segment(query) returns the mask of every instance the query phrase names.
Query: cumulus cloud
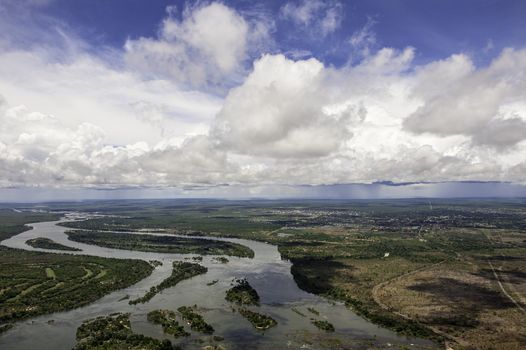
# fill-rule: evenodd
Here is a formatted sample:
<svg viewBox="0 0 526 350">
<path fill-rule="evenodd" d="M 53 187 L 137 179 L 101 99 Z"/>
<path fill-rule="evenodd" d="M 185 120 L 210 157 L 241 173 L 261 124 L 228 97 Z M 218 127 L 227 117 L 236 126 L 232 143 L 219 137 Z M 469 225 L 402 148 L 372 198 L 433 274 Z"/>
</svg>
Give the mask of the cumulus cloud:
<svg viewBox="0 0 526 350">
<path fill-rule="evenodd" d="M 286 19 L 289 19 L 299 26 L 305 29 L 309 28 L 311 31 L 313 27 L 317 27 L 320 30 L 313 31 L 317 34 L 319 34 L 323 37 L 337 30 L 340 26 L 343 18 L 342 11 L 342 7 L 341 3 L 334 1 L 308 0 L 302 0 L 298 2 L 287 2 L 281 9 L 281 16 Z"/>
<path fill-rule="evenodd" d="M 125 45 L 125 59 L 128 65 L 143 72 L 146 76 L 161 77 L 170 77 L 175 81 L 193 86 L 217 85 L 243 71 L 243 63 L 252 47 L 258 45 L 267 38 L 270 28 L 268 23 L 260 19 L 248 21 L 235 10 L 219 2 L 214 2 L 209 4 L 186 8 L 183 12 L 183 16 L 180 20 L 176 18 L 173 9 L 168 11 L 168 17 L 162 22 L 157 38 L 147 38 L 129 39 Z"/>
<path fill-rule="evenodd" d="M 214 149 L 207 137 L 203 136 L 189 137 L 181 144 L 162 141 L 150 147 L 145 141 L 119 146 L 108 144 L 108 135 L 98 126 L 88 123 L 82 123 L 72 130 L 52 116 L 30 111 L 23 106 L 7 107 L 4 101 L 0 115 L 0 177 L 2 185 L 83 186 L 106 186 L 158 185 L 213 184 L 229 179 L 224 175 L 235 172 L 227 163 L 226 154 Z"/>
<path fill-rule="evenodd" d="M 505 50 L 487 66 L 478 67 L 467 54 L 462 53 L 424 64 L 414 63 L 416 49 L 376 48 L 372 29 L 366 26 L 349 38 L 356 49 L 367 49 L 361 60 L 338 67 L 328 65 L 305 52 L 286 56 L 279 53 L 255 54 L 263 48 L 272 24 L 263 18 L 238 12 L 220 3 L 200 3 L 184 10 L 180 19 L 172 8 L 161 24 L 158 37 L 130 39 L 122 50 L 110 50 L 97 57 L 84 43 L 63 33 L 58 36 L 65 45 L 20 47 L 0 40 L 0 105 L 0 186 L 25 185 L 107 187 L 140 186 L 185 186 L 334 184 L 383 181 L 406 182 L 471 180 L 524 181 L 526 145 L 526 50 Z M 339 26 L 337 2 L 302 1 L 283 5 L 282 15 L 302 25 L 324 27 L 327 34 Z M 221 97 L 208 93 L 209 85 L 234 85 Z"/>
<path fill-rule="evenodd" d="M 405 120 L 404 125 L 406 129 L 416 133 L 431 133 L 444 136 L 461 134 L 472 137 L 476 143 L 499 147 L 512 146 L 526 139 L 526 134 L 522 132 L 525 128 L 526 116 L 523 102 L 526 98 L 526 78 L 523 73 L 526 69 L 526 50 L 517 50 L 506 49 L 486 67 L 476 69 L 470 58 L 464 55 L 455 55 L 446 60 L 430 64 L 422 68 L 416 75 L 417 83 L 414 94 L 423 101 L 420 107 Z"/>
<path fill-rule="evenodd" d="M 111 142 L 117 144 L 133 143 L 139 141 L 158 142 L 162 136 L 183 138 L 189 135 L 206 132 L 210 121 L 220 107 L 221 99 L 204 93 L 183 90 L 176 84 L 166 79 L 143 80 L 133 72 L 114 69 L 99 59 L 85 53 L 70 55 L 58 62 L 53 58 L 53 54 L 43 50 L 21 50 L 13 49 L 0 53 L 0 92 L 12 106 L 25 105 L 29 109 L 52 115 L 66 125 L 74 127 L 83 122 L 88 122 L 98 125 L 111 135 Z"/>
<path fill-rule="evenodd" d="M 330 98 L 324 90 L 326 76 L 323 64 L 315 59 L 300 61 L 292 61 L 281 55 L 267 55 L 255 62 L 253 71 L 241 86 L 232 89 L 226 98 L 222 109 L 217 115 L 212 132 L 213 137 L 217 138 L 222 146 L 235 152 L 280 157 L 317 157 L 326 155 L 338 149 L 341 144 L 351 136 L 349 129 L 352 111 L 347 109 L 341 110 L 331 110 L 326 108 Z"/>
</svg>

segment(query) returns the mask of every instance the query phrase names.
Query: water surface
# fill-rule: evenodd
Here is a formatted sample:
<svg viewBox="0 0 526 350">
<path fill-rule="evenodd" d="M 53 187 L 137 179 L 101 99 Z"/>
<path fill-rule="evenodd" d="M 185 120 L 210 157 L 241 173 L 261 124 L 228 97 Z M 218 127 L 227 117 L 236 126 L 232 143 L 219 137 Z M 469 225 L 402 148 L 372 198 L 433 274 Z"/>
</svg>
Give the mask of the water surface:
<svg viewBox="0 0 526 350">
<path fill-rule="evenodd" d="M 33 223 L 33 229 L 19 234 L 0 243 L 6 246 L 20 249 L 127 259 L 159 260 L 164 264 L 156 268 L 152 274 L 131 287 L 114 292 L 86 306 L 74 310 L 45 315 L 18 322 L 14 328 L 0 336 L 0 349 L 26 350 L 43 349 L 71 349 L 75 344 L 75 331 L 83 320 L 116 312 L 131 312 L 132 329 L 136 332 L 161 339 L 170 339 L 173 344 L 180 344 L 183 349 L 200 349 L 211 342 L 211 337 L 192 332 L 191 337 L 175 339 L 171 336 L 163 334 L 161 327 L 147 322 L 146 315 L 149 311 L 160 308 L 174 310 L 183 305 L 198 305 L 205 320 L 215 328 L 215 334 L 226 338 L 220 343 L 228 349 L 322 349 L 338 341 L 349 346 L 345 348 L 360 349 L 374 344 L 375 348 L 397 348 L 403 345 L 416 349 L 437 348 L 434 344 L 425 340 L 402 337 L 391 331 L 378 327 L 355 314 L 340 303 L 334 303 L 299 289 L 290 272 L 291 263 L 281 258 L 276 246 L 256 241 L 230 238 L 210 238 L 242 244 L 252 249 L 255 254 L 254 259 L 229 257 L 229 263 L 223 264 L 214 261 L 212 256 L 204 256 L 201 264 L 209 268 L 207 273 L 181 282 L 175 286 L 164 290 L 146 304 L 129 305 L 127 300 L 118 301 L 127 294 L 132 299 L 139 297 L 171 274 L 172 261 L 187 259 L 197 255 L 141 252 L 107 248 L 70 241 L 65 233 L 69 229 L 55 224 L 62 222 L 87 218 L 83 214 L 69 213 L 61 221 Z M 271 316 L 278 321 L 278 326 L 264 332 L 253 329 L 249 322 L 232 309 L 232 305 L 224 299 L 226 290 L 230 288 L 232 279 L 245 277 L 261 296 L 261 306 L 254 310 Z M 46 237 L 64 245 L 81 249 L 81 252 L 68 252 L 34 248 L 25 244 L 26 240 L 38 237 Z M 335 333 L 325 333 L 311 324 L 310 317 L 326 319 L 336 327 Z M 307 307 L 312 307 L 320 312 L 320 316 L 315 316 L 307 311 Z M 308 317 L 302 317 L 291 309 L 296 308 Z M 215 285 L 207 286 L 212 280 L 220 280 Z"/>
</svg>

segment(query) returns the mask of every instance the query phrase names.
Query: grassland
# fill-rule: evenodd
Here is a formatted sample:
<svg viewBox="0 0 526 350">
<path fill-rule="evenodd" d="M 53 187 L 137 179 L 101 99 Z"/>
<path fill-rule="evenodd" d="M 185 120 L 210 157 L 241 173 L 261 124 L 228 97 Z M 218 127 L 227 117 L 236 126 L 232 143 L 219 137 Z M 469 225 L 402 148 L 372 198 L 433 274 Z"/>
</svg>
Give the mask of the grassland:
<svg viewBox="0 0 526 350">
<path fill-rule="evenodd" d="M 76 248 L 63 245 L 52 240 L 47 238 L 40 237 L 27 240 L 26 243 L 28 245 L 35 248 L 48 249 L 54 250 L 73 251 L 81 251 L 81 249 Z"/>
<path fill-rule="evenodd" d="M 221 241 L 207 239 L 185 238 L 170 236 L 159 236 L 144 234 L 135 234 L 116 232 L 92 231 L 72 231 L 66 232 L 70 240 L 83 243 L 105 247 L 120 249 L 165 253 L 184 254 L 221 255 L 227 255 L 253 258 L 254 252 L 249 248 L 239 244 Z"/>
</svg>

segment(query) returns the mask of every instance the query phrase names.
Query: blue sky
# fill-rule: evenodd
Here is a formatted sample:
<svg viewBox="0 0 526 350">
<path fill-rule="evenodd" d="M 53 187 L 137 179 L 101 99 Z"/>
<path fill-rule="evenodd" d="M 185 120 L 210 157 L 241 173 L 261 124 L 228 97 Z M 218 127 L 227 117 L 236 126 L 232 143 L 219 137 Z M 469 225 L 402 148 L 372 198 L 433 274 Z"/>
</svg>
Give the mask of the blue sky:
<svg viewBox="0 0 526 350">
<path fill-rule="evenodd" d="M 526 3 L 522 1 L 474 0 L 455 1 L 432 0 L 428 1 L 410 0 L 364 0 L 341 2 L 342 7 L 339 11 L 343 16 L 340 28 L 326 38 L 316 40 L 316 33 L 304 34 L 309 31 L 286 20 L 277 20 L 274 38 L 277 44 L 276 51 L 301 50 L 311 51 L 313 56 L 322 57 L 326 63 L 340 65 L 347 60 L 349 51 L 348 38 L 355 32 L 367 25 L 368 21 L 374 21 L 372 27 L 378 40 L 377 44 L 400 49 L 409 46 L 418 48 L 417 60 L 426 61 L 446 57 L 455 52 L 472 52 L 481 64 L 496 56 L 502 48 L 523 46 L 525 39 L 524 19 L 526 15 Z M 35 12 L 63 21 L 69 27 L 95 46 L 104 45 L 120 48 L 128 38 L 155 35 L 160 21 L 165 17 L 167 6 L 176 6 L 176 16 L 180 16 L 187 2 L 158 0 L 154 1 L 134 0 L 93 1 L 88 0 L 55 0 L 46 5 L 34 8 Z M 277 18 L 284 2 L 280 0 L 258 2 L 241 0 L 224 2 L 241 12 L 262 14 Z"/>
<path fill-rule="evenodd" d="M 340 0 L 239 1 L 51 0 L 0 0 L 0 195 L 28 197 L 30 193 L 76 193 L 80 196 L 137 192 L 137 196 L 203 195 L 242 197 L 268 192 L 269 196 L 334 195 L 334 186 L 350 186 L 347 195 L 414 196 L 414 184 L 426 184 L 425 195 L 451 195 L 451 188 L 439 183 L 484 184 L 464 186 L 475 195 L 509 195 L 526 183 L 526 1 L 468 0 L 464 1 Z M 390 183 L 409 183 L 390 190 Z M 372 186 L 365 192 L 361 186 Z"/>
</svg>

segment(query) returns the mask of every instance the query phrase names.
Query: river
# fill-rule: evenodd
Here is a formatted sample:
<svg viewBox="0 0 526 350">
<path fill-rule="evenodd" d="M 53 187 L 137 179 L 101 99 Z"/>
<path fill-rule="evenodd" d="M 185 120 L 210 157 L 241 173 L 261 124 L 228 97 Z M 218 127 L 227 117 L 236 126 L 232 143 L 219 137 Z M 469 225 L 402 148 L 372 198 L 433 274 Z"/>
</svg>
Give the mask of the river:
<svg viewBox="0 0 526 350">
<path fill-rule="evenodd" d="M 403 345 L 413 349 L 436 348 L 434 344 L 426 340 L 403 337 L 391 331 L 379 327 L 358 316 L 340 303 L 334 303 L 299 289 L 290 272 L 291 262 L 282 259 L 276 246 L 258 241 L 229 238 L 209 238 L 242 244 L 252 249 L 255 254 L 254 259 L 230 257 L 227 265 L 214 261 L 213 256 L 204 256 L 201 264 L 209 268 L 207 273 L 181 282 L 174 287 L 162 291 L 146 304 L 129 305 L 127 300 L 119 300 L 128 294 L 133 299 L 140 296 L 170 275 L 172 261 L 196 256 L 192 254 L 176 254 L 141 252 L 107 248 L 70 241 L 65 233 L 69 229 L 55 224 L 66 221 L 84 219 L 88 217 L 80 213 L 68 213 L 60 221 L 32 223 L 33 229 L 19 234 L 1 242 L 5 246 L 19 249 L 65 253 L 61 251 L 33 248 L 24 243 L 30 238 L 45 237 L 67 246 L 79 248 L 82 252 L 67 252 L 71 254 L 81 254 L 104 257 L 163 261 L 163 265 L 156 268 L 150 276 L 127 288 L 113 292 L 86 306 L 73 310 L 40 316 L 16 323 L 14 328 L 0 336 L 0 350 L 69 349 L 74 348 L 76 328 L 86 319 L 117 312 L 127 312 L 131 314 L 132 329 L 136 332 L 161 339 L 167 338 L 184 349 L 200 349 L 207 343 L 201 344 L 197 340 L 212 338 L 193 332 L 190 337 L 176 339 L 163 333 L 161 327 L 150 323 L 145 319 L 148 312 L 155 309 L 169 309 L 174 310 L 183 305 L 198 305 L 205 320 L 215 328 L 215 334 L 224 337 L 223 345 L 228 349 L 317 349 L 324 348 L 337 339 L 343 344 L 352 344 L 352 349 L 366 348 L 374 343 L 376 349 L 386 348 L 395 349 Z M 232 305 L 224 299 L 225 291 L 230 288 L 232 279 L 246 277 L 259 294 L 262 302 L 258 312 L 270 315 L 278 321 L 278 326 L 263 332 L 253 329 L 249 322 L 232 309 Z M 336 332 L 328 334 L 312 325 L 307 307 L 313 307 L 321 313 L 315 318 L 326 319 L 335 326 Z M 300 309 L 307 317 L 295 313 L 292 308 Z M 213 280 L 220 281 L 212 286 L 206 285 Z"/>
</svg>

